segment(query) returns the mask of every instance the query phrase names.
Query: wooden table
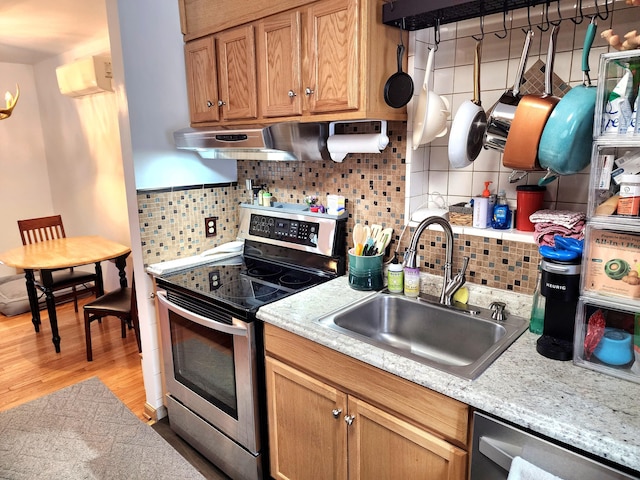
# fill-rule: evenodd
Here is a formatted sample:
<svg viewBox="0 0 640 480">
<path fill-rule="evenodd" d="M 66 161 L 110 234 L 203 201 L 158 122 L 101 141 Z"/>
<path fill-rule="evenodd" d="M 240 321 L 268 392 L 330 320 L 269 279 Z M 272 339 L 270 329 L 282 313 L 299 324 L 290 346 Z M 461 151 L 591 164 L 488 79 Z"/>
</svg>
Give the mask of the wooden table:
<svg viewBox="0 0 640 480">
<path fill-rule="evenodd" d="M 102 261 L 114 259 L 119 271 L 120 285 L 125 288 L 127 284 L 125 269 L 126 259 L 130 252 L 130 248 L 98 236 L 83 236 L 57 239 L 35 243 L 15 248 L 0 254 L 0 261 L 8 266 L 25 270 L 26 282 L 33 322 L 36 332 L 39 332 L 40 320 L 40 314 L 35 281 L 34 270 L 40 270 L 42 284 L 41 288 L 45 294 L 48 313 L 52 331 L 52 339 L 56 352 L 60 353 L 60 340 L 58 329 L 54 295 L 51 287 L 53 280 L 51 271 L 62 268 L 74 267 L 94 263 L 96 275 L 96 296 L 104 295 L 104 290 L 101 265 Z"/>
</svg>

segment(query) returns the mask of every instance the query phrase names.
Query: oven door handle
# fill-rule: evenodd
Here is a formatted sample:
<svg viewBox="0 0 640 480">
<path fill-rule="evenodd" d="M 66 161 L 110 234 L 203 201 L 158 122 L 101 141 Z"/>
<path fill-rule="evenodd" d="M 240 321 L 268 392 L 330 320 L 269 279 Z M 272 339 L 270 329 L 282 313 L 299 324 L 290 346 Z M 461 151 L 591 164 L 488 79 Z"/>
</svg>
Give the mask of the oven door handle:
<svg viewBox="0 0 640 480">
<path fill-rule="evenodd" d="M 224 333 L 236 336 L 247 337 L 249 333 L 247 327 L 226 324 L 201 316 L 183 308 L 171 302 L 167 298 L 166 291 L 160 289 L 157 293 L 158 300 L 162 303 L 165 308 L 172 310 L 189 320 L 211 329 Z"/>
</svg>

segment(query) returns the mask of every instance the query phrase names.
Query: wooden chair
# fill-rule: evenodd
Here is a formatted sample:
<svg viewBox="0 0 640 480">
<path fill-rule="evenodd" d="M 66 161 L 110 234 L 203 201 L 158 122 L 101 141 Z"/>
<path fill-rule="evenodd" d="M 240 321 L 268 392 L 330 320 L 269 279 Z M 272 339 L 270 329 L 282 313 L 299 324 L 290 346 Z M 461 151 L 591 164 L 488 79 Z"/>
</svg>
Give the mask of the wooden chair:
<svg viewBox="0 0 640 480">
<path fill-rule="evenodd" d="M 51 273 L 54 281 L 52 289 L 54 292 L 71 288 L 71 292 L 59 295 L 54 295 L 58 302 L 68 301 L 69 299 L 73 299 L 75 312 L 78 312 L 78 296 L 83 293 L 87 292 L 91 293 L 96 291 L 95 286 L 96 275 L 95 271 L 91 272 L 80 269 L 68 268 L 55 270 Z M 22 220 L 18 220 L 18 225 L 20 232 L 23 245 L 31 244 L 66 237 L 62 220 L 60 215 L 44 217 Z M 81 291 L 77 289 L 78 286 L 85 286 Z M 37 285 L 41 288 L 41 284 Z"/>
<path fill-rule="evenodd" d="M 139 327 L 139 321 L 136 301 L 135 286 L 135 281 L 132 281 L 132 287 L 125 287 L 109 292 L 102 296 L 84 305 L 84 317 L 86 344 L 87 361 L 93 361 L 90 323 L 96 320 L 101 323 L 102 318 L 108 316 L 113 316 L 118 317 L 121 321 L 121 332 L 122 338 L 126 338 L 126 329 L 133 329 L 135 334 L 138 350 L 141 353 L 141 347 Z"/>
</svg>

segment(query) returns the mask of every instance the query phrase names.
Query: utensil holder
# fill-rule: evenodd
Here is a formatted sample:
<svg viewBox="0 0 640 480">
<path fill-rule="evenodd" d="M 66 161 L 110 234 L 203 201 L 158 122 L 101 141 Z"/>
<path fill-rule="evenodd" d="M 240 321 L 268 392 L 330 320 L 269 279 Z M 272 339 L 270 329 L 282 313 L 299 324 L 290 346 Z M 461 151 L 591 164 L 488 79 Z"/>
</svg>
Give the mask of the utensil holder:
<svg viewBox="0 0 640 480">
<path fill-rule="evenodd" d="M 383 272 L 383 254 L 372 256 L 361 256 L 355 255 L 352 247 L 348 252 L 349 260 L 349 274 L 348 279 L 350 287 L 356 290 L 366 291 L 375 290 L 380 290 L 384 287 Z"/>
</svg>

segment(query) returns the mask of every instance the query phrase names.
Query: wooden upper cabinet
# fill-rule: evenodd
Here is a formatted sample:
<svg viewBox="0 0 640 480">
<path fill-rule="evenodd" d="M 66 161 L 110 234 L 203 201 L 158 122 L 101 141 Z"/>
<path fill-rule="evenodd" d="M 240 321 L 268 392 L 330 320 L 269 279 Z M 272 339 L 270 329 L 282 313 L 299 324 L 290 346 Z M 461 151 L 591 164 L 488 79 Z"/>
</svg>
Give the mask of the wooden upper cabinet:
<svg viewBox="0 0 640 480">
<path fill-rule="evenodd" d="M 254 25 L 247 25 L 225 31 L 215 36 L 217 48 L 217 59 L 222 116 L 223 120 L 254 119 L 258 117 L 257 105 L 256 63 Z"/>
<path fill-rule="evenodd" d="M 302 115 L 301 59 L 302 55 L 301 34 L 301 15 L 299 11 L 293 11 L 267 18 L 258 23 L 257 34 L 258 80 L 261 114 L 266 117 L 273 117 Z"/>
<path fill-rule="evenodd" d="M 222 105 L 215 114 L 200 103 L 192 104 L 192 123 L 218 123 L 228 125 L 243 125 L 284 121 L 321 121 L 374 119 L 406 120 L 406 106 L 395 110 L 384 102 L 384 87 L 387 79 L 397 71 L 396 51 L 399 38 L 399 29 L 382 24 L 382 6 L 386 0 L 284 0 L 280 2 L 258 2 L 249 17 L 270 12 L 251 21 L 241 21 L 248 18 L 235 3 L 204 0 L 181 0 L 183 4 L 182 27 L 192 33 L 185 34 L 189 93 L 194 102 L 215 97 Z M 192 28 L 204 18 L 204 11 L 215 10 L 217 4 L 237 14 L 237 18 L 226 18 L 223 24 L 239 25 L 195 38 Z M 205 54 L 200 52 L 203 43 L 216 50 Z M 219 19 L 219 14 L 209 14 L 209 20 Z M 215 62 L 215 66 L 206 68 L 201 67 L 208 62 Z M 200 18 L 193 13 L 202 11 Z"/>
<path fill-rule="evenodd" d="M 359 67 L 360 55 L 360 42 L 358 36 L 360 31 L 358 14 L 359 0 L 323 0 L 308 7 L 308 15 L 306 43 L 308 62 L 305 90 L 308 98 L 308 108 L 311 113 L 322 113 L 349 110 L 357 110 L 360 106 L 360 98 L 361 71 Z"/>
<path fill-rule="evenodd" d="M 187 86 L 191 121 L 195 123 L 219 120 L 218 95 L 218 84 L 216 67 L 214 41 L 212 35 L 189 42 L 185 45 L 185 55 Z"/>
</svg>

